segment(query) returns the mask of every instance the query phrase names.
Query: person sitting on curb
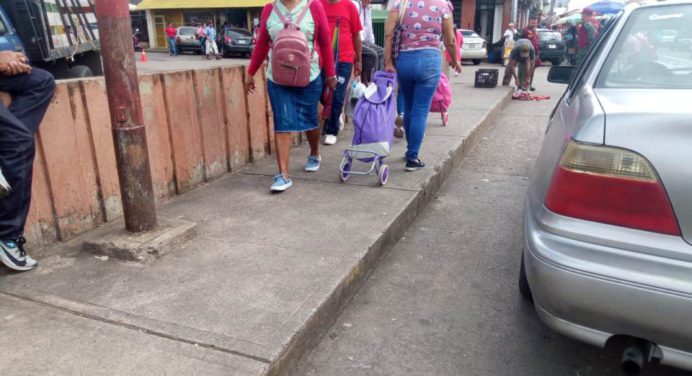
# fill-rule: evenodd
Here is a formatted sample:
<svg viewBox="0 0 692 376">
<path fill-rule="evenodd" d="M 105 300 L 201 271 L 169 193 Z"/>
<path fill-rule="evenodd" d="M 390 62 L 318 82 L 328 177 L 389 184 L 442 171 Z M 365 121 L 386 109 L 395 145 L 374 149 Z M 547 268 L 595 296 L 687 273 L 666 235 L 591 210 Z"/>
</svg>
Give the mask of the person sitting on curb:
<svg viewBox="0 0 692 376">
<path fill-rule="evenodd" d="M 279 0 L 274 3 L 268 3 L 262 11 L 259 35 L 246 76 L 246 90 L 250 93 L 254 93 L 256 89 L 254 77 L 269 56 L 267 75 L 267 90 L 274 118 L 275 145 L 279 174 L 275 175 L 274 182 L 270 188 L 271 192 L 282 192 L 292 187 L 293 182 L 288 173 L 289 158 L 293 140 L 291 132 L 305 132 L 310 146 L 310 154 L 304 167 L 305 171 L 314 172 L 319 171 L 321 159 L 319 152 L 320 131 L 317 116 L 319 99 L 325 83 L 332 89 L 336 89 L 336 77 L 328 22 L 321 2 L 316 0 Z M 275 43 L 286 26 L 281 18 L 293 20 L 305 36 L 305 40 L 310 47 L 310 60 L 305 70 L 310 72 L 308 86 L 298 86 L 282 85 L 276 82 L 281 80 L 280 72 L 275 76 L 272 68 L 274 61 L 279 62 L 275 57 L 283 54 Z M 321 67 L 326 74 L 326 81 L 322 82 Z"/>
<path fill-rule="evenodd" d="M 345 96 L 352 76 L 357 77 L 361 75 L 362 67 L 362 47 L 360 33 L 362 27 L 356 5 L 351 0 L 320 0 L 324 8 L 329 23 L 330 31 L 333 35 L 338 19 L 340 30 L 339 34 L 338 59 L 336 63 L 337 75 L 337 86 L 333 94 L 331 115 L 324 123 L 323 132 L 324 137 L 323 144 L 328 145 L 336 145 L 340 124 L 340 120 L 344 107 Z"/>
<path fill-rule="evenodd" d="M 509 56 L 509 68 L 518 90 L 523 90 L 528 91 L 531 84 L 535 61 L 535 51 L 530 40 L 526 39 L 521 39 L 516 42 Z M 518 63 L 518 75 L 515 68 Z"/>
<path fill-rule="evenodd" d="M 4 50 L 0 54 L 0 91 L 6 92 L 13 96 L 9 108 L 0 103 L 0 158 L 0 166 L 11 188 L 8 196 L 0 200 L 0 261 L 10 269 L 18 271 L 26 271 L 34 268 L 38 263 L 25 253 L 24 227 L 28 216 L 31 198 L 33 166 L 35 154 L 35 141 L 34 136 L 47 110 L 55 90 L 55 82 L 53 76 L 44 70 L 32 68 L 24 54 Z"/>
</svg>

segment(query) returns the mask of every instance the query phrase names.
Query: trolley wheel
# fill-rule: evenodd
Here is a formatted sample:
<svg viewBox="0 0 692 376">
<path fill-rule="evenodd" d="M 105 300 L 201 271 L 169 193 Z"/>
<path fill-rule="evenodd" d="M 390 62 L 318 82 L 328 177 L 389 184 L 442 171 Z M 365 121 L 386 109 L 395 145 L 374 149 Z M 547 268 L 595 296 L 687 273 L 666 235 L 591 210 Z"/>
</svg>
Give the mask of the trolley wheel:
<svg viewBox="0 0 692 376">
<path fill-rule="evenodd" d="M 385 185 L 387 183 L 389 175 L 389 169 L 388 165 L 384 164 L 382 164 L 379 169 L 378 171 L 378 175 L 379 181 L 381 185 Z"/>
<path fill-rule="evenodd" d="M 350 176 L 351 162 L 350 160 L 343 165 L 343 171 L 340 171 L 340 178 L 342 182 L 347 182 Z"/>
<path fill-rule="evenodd" d="M 449 116 L 448 112 L 442 112 L 441 114 L 442 120 L 442 124 L 443 126 L 447 126 L 449 121 Z"/>
</svg>

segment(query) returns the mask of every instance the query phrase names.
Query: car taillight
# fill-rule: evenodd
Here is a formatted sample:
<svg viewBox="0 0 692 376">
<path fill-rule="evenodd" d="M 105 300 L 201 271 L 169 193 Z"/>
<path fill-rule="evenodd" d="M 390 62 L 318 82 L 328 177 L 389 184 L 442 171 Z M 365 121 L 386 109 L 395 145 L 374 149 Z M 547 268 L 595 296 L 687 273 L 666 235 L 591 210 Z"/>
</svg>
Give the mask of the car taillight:
<svg viewBox="0 0 692 376">
<path fill-rule="evenodd" d="M 566 149 L 554 174 L 544 202 L 546 207 L 553 212 L 570 217 L 660 233 L 680 236 L 680 230 L 668 197 L 660 180 L 647 160 L 639 154 L 623 149 L 601 146 L 587 145 L 571 141 Z"/>
</svg>

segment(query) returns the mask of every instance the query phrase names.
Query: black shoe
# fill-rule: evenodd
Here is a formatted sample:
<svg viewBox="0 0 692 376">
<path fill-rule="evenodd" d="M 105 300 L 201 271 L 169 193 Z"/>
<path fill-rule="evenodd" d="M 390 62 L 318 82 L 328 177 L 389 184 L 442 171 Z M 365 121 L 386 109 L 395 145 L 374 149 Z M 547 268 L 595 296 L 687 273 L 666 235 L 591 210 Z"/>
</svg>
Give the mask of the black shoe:
<svg viewBox="0 0 692 376">
<path fill-rule="evenodd" d="M 414 160 L 407 160 L 406 166 L 405 170 L 409 172 L 417 171 L 418 170 L 426 166 L 425 165 L 420 159 L 416 159 Z"/>
<path fill-rule="evenodd" d="M 530 89 L 530 91 L 536 91 L 535 87 L 531 86 Z"/>
</svg>

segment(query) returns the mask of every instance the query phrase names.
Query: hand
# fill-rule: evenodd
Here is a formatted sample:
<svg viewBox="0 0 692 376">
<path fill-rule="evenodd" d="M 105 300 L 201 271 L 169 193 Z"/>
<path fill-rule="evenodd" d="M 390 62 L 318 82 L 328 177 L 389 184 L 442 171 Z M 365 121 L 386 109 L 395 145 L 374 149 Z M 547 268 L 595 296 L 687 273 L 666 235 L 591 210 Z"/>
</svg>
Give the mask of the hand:
<svg viewBox="0 0 692 376">
<path fill-rule="evenodd" d="M 519 81 L 516 77 L 514 81 L 515 82 L 515 86 L 518 88 L 522 87 L 521 86 Z"/>
<path fill-rule="evenodd" d="M 389 62 L 385 64 L 385 66 L 384 70 L 387 72 L 396 73 L 397 71 L 393 64 L 390 62 Z"/>
<path fill-rule="evenodd" d="M 359 77 L 361 76 L 362 66 L 361 62 L 355 62 L 353 69 L 353 77 Z"/>
<path fill-rule="evenodd" d="M 256 88 L 254 76 L 248 74 L 246 77 L 245 84 L 246 92 L 252 94 L 256 93 Z"/>
<path fill-rule="evenodd" d="M 337 78 L 335 77 L 331 77 L 327 79 L 326 84 L 331 90 L 335 90 L 337 86 Z"/>
<path fill-rule="evenodd" d="M 31 67 L 28 63 L 26 56 L 22 53 L 12 52 L 14 51 L 2 51 L 0 54 L 0 73 L 6 75 L 10 76 L 14 76 L 19 74 L 23 74 L 31 72 Z"/>
<path fill-rule="evenodd" d="M 450 64 L 454 71 L 460 74 L 462 69 L 461 65 L 459 61 L 452 61 L 451 64 Z"/>
</svg>

